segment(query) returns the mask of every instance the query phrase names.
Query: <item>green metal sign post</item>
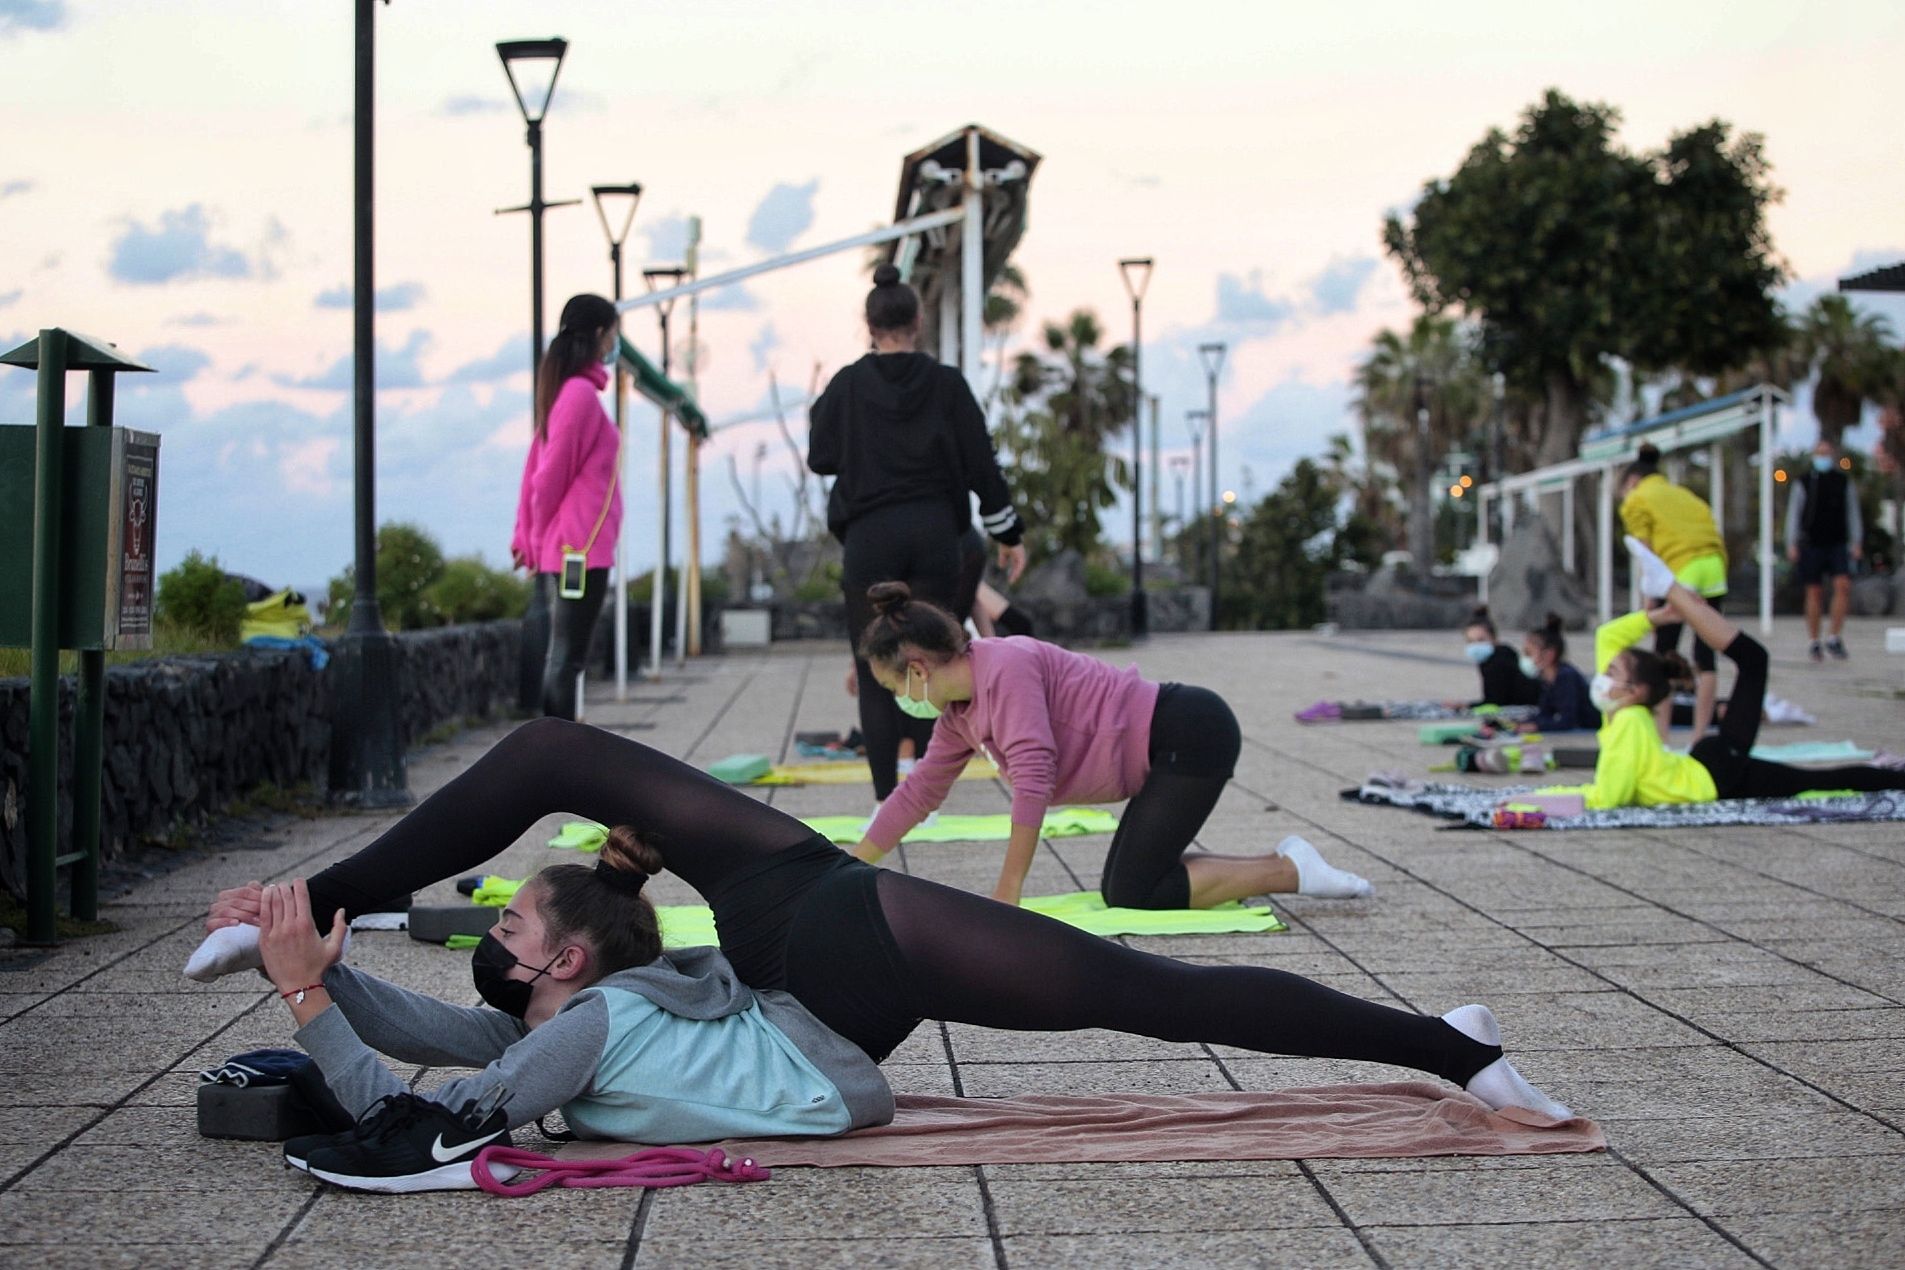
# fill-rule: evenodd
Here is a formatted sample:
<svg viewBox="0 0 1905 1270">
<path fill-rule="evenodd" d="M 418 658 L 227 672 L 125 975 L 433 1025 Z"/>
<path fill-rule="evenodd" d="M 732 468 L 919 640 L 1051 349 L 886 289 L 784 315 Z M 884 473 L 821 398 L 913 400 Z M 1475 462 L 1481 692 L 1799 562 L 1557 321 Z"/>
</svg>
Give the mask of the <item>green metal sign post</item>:
<svg viewBox="0 0 1905 1270">
<path fill-rule="evenodd" d="M 55 939 L 55 889 L 59 865 L 72 864 L 71 905 L 76 919 L 97 917 L 104 717 L 104 654 L 107 649 L 150 647 L 153 616 L 158 436 L 112 428 L 115 375 L 152 369 L 125 357 L 108 343 L 55 328 L 0 356 L 0 363 L 39 372 L 36 426 L 0 428 L 0 646 L 31 646 L 28 789 L 27 941 L 47 944 Z M 74 740 L 74 851 L 58 854 L 58 656 L 63 647 L 78 650 L 79 667 Z M 75 369 L 89 372 L 87 428 L 65 428 L 65 376 Z"/>
</svg>

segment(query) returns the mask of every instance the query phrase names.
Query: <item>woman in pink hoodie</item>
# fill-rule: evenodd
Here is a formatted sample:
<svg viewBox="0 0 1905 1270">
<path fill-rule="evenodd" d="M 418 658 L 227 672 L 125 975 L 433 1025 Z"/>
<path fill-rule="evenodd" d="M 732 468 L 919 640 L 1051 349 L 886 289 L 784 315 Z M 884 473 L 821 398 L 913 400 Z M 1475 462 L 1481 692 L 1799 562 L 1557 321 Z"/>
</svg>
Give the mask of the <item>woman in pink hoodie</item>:
<svg viewBox="0 0 1905 1270">
<path fill-rule="evenodd" d="M 1015 905 L 1035 853 L 1046 809 L 1055 802 L 1101 803 L 1129 799 L 1107 856 L 1100 888 L 1107 905 L 1145 909 L 1206 908 L 1251 895 L 1289 892 L 1326 897 L 1361 897 L 1372 891 L 1367 880 L 1328 865 L 1311 843 L 1292 835 L 1267 856 L 1185 855 L 1233 772 L 1242 737 L 1233 712 L 1217 694 L 1191 685 L 1151 683 L 1136 674 L 1028 637 L 972 640 L 947 612 L 911 597 L 906 584 L 888 582 L 869 589 L 875 617 L 862 636 L 859 653 L 907 714 L 938 719 L 926 754 L 878 811 L 853 854 L 875 863 L 944 800 L 970 756 L 984 750 L 1012 788 L 1011 837 L 994 898 Z"/>
<path fill-rule="evenodd" d="M 536 592 L 524 624 L 525 656 L 542 649 L 541 709 L 544 715 L 573 720 L 577 714 L 576 685 L 605 596 L 623 508 L 618 483 L 620 434 L 599 400 L 619 345 L 618 316 L 612 302 L 594 294 L 581 294 L 569 299 L 539 368 L 535 397 L 535 432 L 524 469 L 511 551 L 515 564 L 534 574 Z M 565 556 L 582 560 L 580 595 L 562 584 Z"/>
</svg>

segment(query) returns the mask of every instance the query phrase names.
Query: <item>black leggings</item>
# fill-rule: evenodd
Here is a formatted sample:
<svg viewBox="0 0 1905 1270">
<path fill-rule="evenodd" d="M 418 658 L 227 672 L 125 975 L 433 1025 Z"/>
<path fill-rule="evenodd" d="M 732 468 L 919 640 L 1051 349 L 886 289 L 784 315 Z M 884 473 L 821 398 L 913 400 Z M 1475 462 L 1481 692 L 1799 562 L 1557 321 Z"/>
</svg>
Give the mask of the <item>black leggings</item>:
<svg viewBox="0 0 1905 1270">
<path fill-rule="evenodd" d="M 1665 624 L 1657 628 L 1655 638 L 1655 652 L 1662 654 L 1677 652 L 1685 623 L 1674 622 Z M 1697 673 L 1717 673 L 1717 658 L 1715 650 L 1704 641 L 1696 637 L 1693 642 L 1692 661 Z M 1709 602 L 1717 610 L 1724 599 L 1724 595 L 1710 598 Z"/>
<path fill-rule="evenodd" d="M 559 574 L 541 572 L 534 577 L 536 592 L 524 621 L 525 657 L 533 648 L 540 665 L 540 710 L 545 716 L 573 720 L 577 714 L 576 681 L 586 659 L 595 625 L 608 594 L 608 568 L 586 570 L 584 596 L 570 600 L 559 595 Z"/>
<path fill-rule="evenodd" d="M 960 530 L 947 504 L 937 499 L 894 504 L 868 512 L 851 523 L 845 533 L 842 578 L 850 643 L 854 650 L 860 725 L 877 800 L 884 800 L 896 786 L 898 746 L 902 738 L 913 739 L 916 757 L 923 756 L 932 734 L 934 721 L 910 718 L 900 710 L 891 692 L 878 683 L 869 664 L 858 656 L 858 643 L 874 615 L 866 592 L 875 582 L 906 581 L 914 596 L 955 612 L 960 572 Z"/>
<path fill-rule="evenodd" d="M 1221 697 L 1207 689 L 1179 684 L 1164 684 L 1152 715 L 1149 746 L 1150 770 L 1143 785 L 1128 803 L 1112 840 L 1101 880 L 1101 891 L 1107 905 L 1145 909 L 1181 909 L 1190 906 L 1190 882 L 1182 857 L 1230 780 L 1242 744 L 1235 715 Z"/>
<path fill-rule="evenodd" d="M 1288 973 L 1260 967 L 1190 964 L 1138 951 L 1011 905 L 861 863 L 816 836 L 801 822 L 647 746 L 586 726 L 546 719 L 523 725 L 364 850 L 310 879 L 313 913 L 369 911 L 378 899 L 479 867 L 545 816 L 564 812 L 635 827 L 657 845 L 671 869 L 709 900 L 722 947 L 743 981 L 758 989 L 786 988 L 826 1025 L 881 1060 L 925 1018 L 1018 1030 L 1112 1029 L 1168 1040 L 1222 1044 L 1269 1053 L 1379 1061 L 1429 1072 L 1462 1085 L 1501 1054 L 1438 1020 L 1364 1001 Z"/>
<path fill-rule="evenodd" d="M 1716 732 L 1698 741 L 1690 755 L 1704 765 L 1712 776 L 1719 798 L 1786 798 L 1813 790 L 1883 791 L 1905 789 L 1905 772 L 1863 765 L 1808 770 L 1750 757 L 1762 720 L 1769 659 L 1764 647 L 1743 631 L 1722 651 L 1736 666 L 1737 678 Z"/>
</svg>

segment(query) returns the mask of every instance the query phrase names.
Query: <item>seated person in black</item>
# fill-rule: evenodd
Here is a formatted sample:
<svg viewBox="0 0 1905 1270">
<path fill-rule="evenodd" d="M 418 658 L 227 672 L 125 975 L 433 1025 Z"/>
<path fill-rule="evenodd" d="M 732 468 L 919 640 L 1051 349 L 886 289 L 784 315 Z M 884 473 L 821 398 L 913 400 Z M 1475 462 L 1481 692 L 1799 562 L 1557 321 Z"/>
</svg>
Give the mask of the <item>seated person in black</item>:
<svg viewBox="0 0 1905 1270">
<path fill-rule="evenodd" d="M 1482 693 L 1478 700 L 1453 705 L 1534 706 L 1539 702 L 1540 685 L 1521 669 L 1517 653 L 1513 648 L 1499 641 L 1496 627 L 1486 606 L 1478 606 L 1462 630 L 1466 643 L 1465 653 L 1477 666 L 1482 682 Z"/>
</svg>

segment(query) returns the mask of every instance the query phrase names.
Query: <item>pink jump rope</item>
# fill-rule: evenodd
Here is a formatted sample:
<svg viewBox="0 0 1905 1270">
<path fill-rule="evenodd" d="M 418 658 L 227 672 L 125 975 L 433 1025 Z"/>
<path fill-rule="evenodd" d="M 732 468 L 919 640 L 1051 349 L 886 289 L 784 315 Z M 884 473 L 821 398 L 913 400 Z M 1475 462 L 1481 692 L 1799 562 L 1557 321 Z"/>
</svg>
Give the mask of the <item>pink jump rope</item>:
<svg viewBox="0 0 1905 1270">
<path fill-rule="evenodd" d="M 705 1181 L 728 1182 L 752 1182 L 768 1180 L 771 1172 L 747 1157 L 736 1161 L 718 1148 L 649 1148 L 618 1158 L 570 1162 L 510 1146 L 485 1147 L 472 1162 L 472 1176 L 481 1189 L 497 1196 L 522 1197 L 553 1186 L 577 1188 L 638 1187 L 651 1189 L 698 1184 Z M 498 1181 L 489 1166 L 493 1164 L 541 1172 L 525 1181 Z"/>
</svg>

